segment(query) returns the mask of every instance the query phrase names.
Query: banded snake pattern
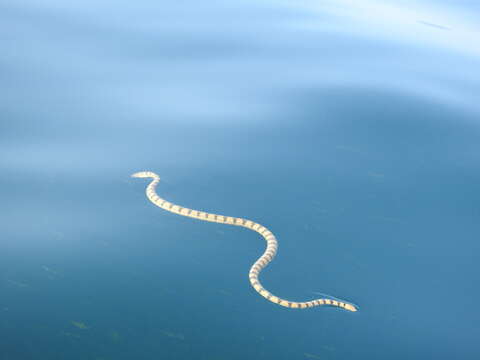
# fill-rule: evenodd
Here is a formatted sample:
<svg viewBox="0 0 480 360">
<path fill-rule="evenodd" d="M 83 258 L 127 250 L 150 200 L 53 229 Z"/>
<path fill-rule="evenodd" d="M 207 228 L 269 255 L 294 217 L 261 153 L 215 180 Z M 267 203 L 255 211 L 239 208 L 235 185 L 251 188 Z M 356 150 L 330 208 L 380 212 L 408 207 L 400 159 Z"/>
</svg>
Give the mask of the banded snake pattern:
<svg viewBox="0 0 480 360">
<path fill-rule="evenodd" d="M 250 283 L 259 294 L 271 302 L 287 308 L 302 309 L 325 305 L 330 306 L 339 307 L 352 312 L 357 311 L 357 307 L 350 303 L 337 299 L 322 298 L 316 299 L 310 301 L 298 302 L 287 300 L 274 295 L 264 288 L 259 280 L 259 273 L 272 261 L 276 254 L 278 246 L 278 242 L 272 232 L 265 227 L 255 222 L 245 219 L 214 214 L 187 208 L 174 204 L 158 196 L 156 192 L 156 187 L 160 181 L 160 177 L 155 173 L 147 171 L 134 173 L 131 177 L 138 178 L 152 178 L 152 180 L 146 189 L 146 196 L 152 203 L 161 208 L 172 213 L 204 221 L 213 222 L 237 226 L 245 227 L 258 233 L 266 240 L 267 246 L 265 251 L 250 269 L 249 274 Z"/>
</svg>

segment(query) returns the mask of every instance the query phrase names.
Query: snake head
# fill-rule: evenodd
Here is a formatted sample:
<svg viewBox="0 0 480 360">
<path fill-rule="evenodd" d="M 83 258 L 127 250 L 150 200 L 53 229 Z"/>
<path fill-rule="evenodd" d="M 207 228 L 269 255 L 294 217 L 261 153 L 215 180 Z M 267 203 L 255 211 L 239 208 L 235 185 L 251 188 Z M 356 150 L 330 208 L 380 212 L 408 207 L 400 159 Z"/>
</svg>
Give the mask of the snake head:
<svg viewBox="0 0 480 360">
<path fill-rule="evenodd" d="M 160 180 L 160 177 L 156 174 L 152 172 L 147 171 L 143 171 L 141 172 L 137 172 L 131 175 L 131 177 L 138 178 L 152 178 Z"/>
</svg>

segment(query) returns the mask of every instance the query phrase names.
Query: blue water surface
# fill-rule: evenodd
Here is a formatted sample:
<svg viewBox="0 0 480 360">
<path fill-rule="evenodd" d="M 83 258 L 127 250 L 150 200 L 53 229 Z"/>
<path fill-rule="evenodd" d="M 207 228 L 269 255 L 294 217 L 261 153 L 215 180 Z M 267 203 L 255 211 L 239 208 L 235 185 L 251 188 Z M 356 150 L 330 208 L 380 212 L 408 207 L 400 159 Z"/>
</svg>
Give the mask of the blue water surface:
<svg viewBox="0 0 480 360">
<path fill-rule="evenodd" d="M 261 1 L 111 1 L 5 0 L 0 5 L 0 154 L 0 227 L 0 360 L 61 359 L 77 360 L 164 359 L 229 360 L 242 359 L 478 359 L 480 215 L 480 8 L 478 1 L 345 0 Z M 263 299 L 249 286 L 248 269 L 265 248 L 264 239 L 250 230 L 188 219 L 166 212 L 150 203 L 143 194 L 148 181 L 129 178 L 131 172 L 153 170 L 163 178 L 157 190 L 160 196 L 187 207 L 255 220 L 272 230 L 280 242 L 278 256 L 260 277 L 266 288 L 284 298 L 300 301 L 316 298 L 319 291 L 359 304 L 359 313 L 324 307 L 304 310 L 285 309 Z"/>
</svg>

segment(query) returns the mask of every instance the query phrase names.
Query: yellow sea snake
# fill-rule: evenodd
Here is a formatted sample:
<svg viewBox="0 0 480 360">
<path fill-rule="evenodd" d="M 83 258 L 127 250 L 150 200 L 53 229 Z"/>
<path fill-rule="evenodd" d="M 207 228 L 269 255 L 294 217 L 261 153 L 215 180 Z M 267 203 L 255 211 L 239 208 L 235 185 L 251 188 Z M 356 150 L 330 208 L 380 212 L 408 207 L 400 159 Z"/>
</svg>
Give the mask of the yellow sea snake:
<svg viewBox="0 0 480 360">
<path fill-rule="evenodd" d="M 290 308 L 301 309 L 325 305 L 338 307 L 354 312 L 358 310 L 355 305 L 339 300 L 323 298 L 302 302 L 296 302 L 283 299 L 272 294 L 262 286 L 259 280 L 259 274 L 272 260 L 275 256 L 277 251 L 278 245 L 276 238 L 268 229 L 261 225 L 250 220 L 239 218 L 208 213 L 183 207 L 169 202 L 159 197 L 156 192 L 156 187 L 160 180 L 159 176 L 152 172 L 144 171 L 135 173 L 131 176 L 137 178 L 151 178 L 153 179 L 146 189 L 147 198 L 155 205 L 167 211 L 180 215 L 205 221 L 245 227 L 257 232 L 266 240 L 267 244 L 266 250 L 263 254 L 253 265 L 250 269 L 249 275 L 250 283 L 257 292 L 271 302 L 281 306 Z"/>
</svg>

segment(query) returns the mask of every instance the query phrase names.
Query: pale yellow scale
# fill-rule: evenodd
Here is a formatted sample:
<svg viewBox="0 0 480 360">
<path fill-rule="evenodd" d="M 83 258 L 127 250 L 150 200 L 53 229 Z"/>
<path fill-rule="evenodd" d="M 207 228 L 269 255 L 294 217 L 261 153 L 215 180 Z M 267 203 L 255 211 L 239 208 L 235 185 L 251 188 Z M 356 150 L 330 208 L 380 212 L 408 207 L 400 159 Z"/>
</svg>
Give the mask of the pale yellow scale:
<svg viewBox="0 0 480 360">
<path fill-rule="evenodd" d="M 245 227 L 259 233 L 267 242 L 267 248 L 260 258 L 254 263 L 249 272 L 250 283 L 257 292 L 268 300 L 278 305 L 290 308 L 297 308 L 301 309 L 324 305 L 335 306 L 353 312 L 357 311 L 357 307 L 350 303 L 338 300 L 339 301 L 326 298 L 322 298 L 304 302 L 296 302 L 283 299 L 272 294 L 262 286 L 258 278 L 260 273 L 274 258 L 278 247 L 278 243 L 274 235 L 268 229 L 261 225 L 250 220 L 214 214 L 182 207 L 178 205 L 171 203 L 159 197 L 155 190 L 161 178 L 153 172 L 144 171 L 133 174 L 132 177 L 139 178 L 151 178 L 153 179 L 146 189 L 147 198 L 154 204 L 167 211 L 180 215 L 205 221 L 221 223 L 225 224 Z"/>
</svg>

